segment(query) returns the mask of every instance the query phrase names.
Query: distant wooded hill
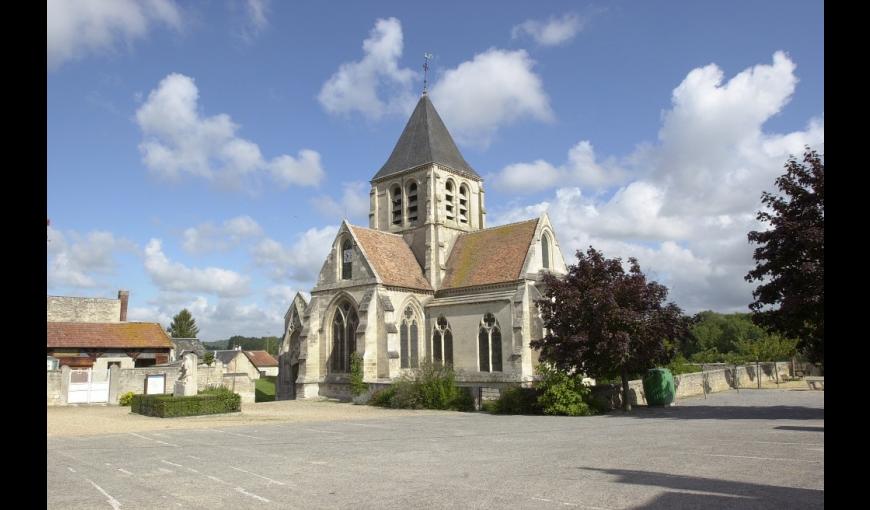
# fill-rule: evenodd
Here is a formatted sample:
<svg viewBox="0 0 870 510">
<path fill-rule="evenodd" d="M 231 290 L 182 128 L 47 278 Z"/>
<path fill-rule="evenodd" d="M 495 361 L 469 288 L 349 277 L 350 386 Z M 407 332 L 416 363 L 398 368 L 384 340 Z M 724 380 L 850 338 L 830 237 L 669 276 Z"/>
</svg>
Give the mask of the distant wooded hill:
<svg viewBox="0 0 870 510">
<path fill-rule="evenodd" d="M 277 356 L 280 343 L 280 339 L 276 336 L 262 337 L 254 337 L 234 336 L 226 340 L 221 340 L 209 342 L 203 342 L 203 345 L 209 350 L 228 350 L 232 349 L 236 346 L 241 346 L 243 350 L 263 350 L 268 352 L 274 356 Z"/>
</svg>

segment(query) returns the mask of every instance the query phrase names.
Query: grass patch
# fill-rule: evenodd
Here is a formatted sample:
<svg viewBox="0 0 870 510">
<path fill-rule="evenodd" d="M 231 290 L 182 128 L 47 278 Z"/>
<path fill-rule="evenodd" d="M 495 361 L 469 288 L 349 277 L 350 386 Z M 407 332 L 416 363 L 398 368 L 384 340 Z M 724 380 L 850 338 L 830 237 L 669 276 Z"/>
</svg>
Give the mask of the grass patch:
<svg viewBox="0 0 870 510">
<path fill-rule="evenodd" d="M 273 401 L 275 400 L 276 386 L 276 376 L 262 376 L 255 381 L 255 402 L 262 402 Z"/>
</svg>

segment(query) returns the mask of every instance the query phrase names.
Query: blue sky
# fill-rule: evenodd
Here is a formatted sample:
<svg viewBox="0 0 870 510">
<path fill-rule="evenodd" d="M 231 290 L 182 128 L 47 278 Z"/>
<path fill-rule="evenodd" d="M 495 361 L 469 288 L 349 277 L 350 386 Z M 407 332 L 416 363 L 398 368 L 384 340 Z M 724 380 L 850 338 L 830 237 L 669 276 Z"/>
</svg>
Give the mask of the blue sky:
<svg viewBox="0 0 870 510">
<path fill-rule="evenodd" d="M 803 145 L 824 148 L 823 2 L 467 2 L 411 3 L 123 0 L 103 2 L 49 0 L 48 4 L 47 113 L 48 294 L 113 297 L 120 288 L 131 290 L 130 319 L 167 322 L 184 306 L 193 312 L 205 341 L 241 335 L 279 335 L 292 294 L 311 288 L 342 216 L 367 227 L 368 182 L 388 157 L 421 91 L 423 54 L 431 52 L 430 91 L 434 103 L 467 160 L 484 177 L 489 225 L 521 220 L 548 210 L 567 261 L 591 244 L 609 256 L 636 256 L 647 273 L 670 287 L 670 297 L 686 310 L 747 311 L 752 287 L 742 280 L 753 261 L 745 233 L 761 227 L 754 219 L 762 190 L 770 189 L 789 154 L 799 154 Z"/>
</svg>

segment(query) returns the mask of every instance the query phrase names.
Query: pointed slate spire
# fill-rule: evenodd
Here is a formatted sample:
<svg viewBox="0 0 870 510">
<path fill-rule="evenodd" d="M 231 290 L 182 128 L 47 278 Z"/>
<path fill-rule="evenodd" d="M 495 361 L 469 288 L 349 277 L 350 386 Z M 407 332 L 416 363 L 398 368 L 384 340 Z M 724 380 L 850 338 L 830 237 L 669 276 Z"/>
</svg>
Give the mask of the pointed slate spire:
<svg viewBox="0 0 870 510">
<path fill-rule="evenodd" d="M 476 180 L 482 180 L 461 155 L 446 127 L 425 92 L 419 101 L 388 160 L 372 179 L 373 181 L 429 163 L 443 165 Z"/>
</svg>

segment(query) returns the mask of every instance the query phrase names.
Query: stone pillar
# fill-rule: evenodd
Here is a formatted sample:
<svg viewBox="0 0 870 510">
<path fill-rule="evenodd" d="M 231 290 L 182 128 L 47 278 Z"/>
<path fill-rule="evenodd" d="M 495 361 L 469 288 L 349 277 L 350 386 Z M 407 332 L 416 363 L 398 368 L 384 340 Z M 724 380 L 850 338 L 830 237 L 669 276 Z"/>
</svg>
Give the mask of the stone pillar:
<svg viewBox="0 0 870 510">
<path fill-rule="evenodd" d="M 70 373 L 70 368 L 66 365 L 61 366 L 61 380 L 60 389 L 61 393 L 60 398 L 60 403 L 65 405 L 67 403 L 69 387 Z"/>
<path fill-rule="evenodd" d="M 121 376 L 120 367 L 117 365 L 112 365 L 110 369 L 108 404 L 118 404 L 119 399 L 119 395 L 118 395 L 121 384 L 120 378 Z"/>
</svg>

